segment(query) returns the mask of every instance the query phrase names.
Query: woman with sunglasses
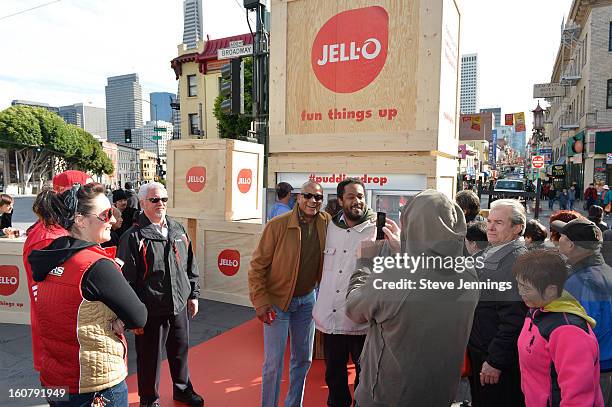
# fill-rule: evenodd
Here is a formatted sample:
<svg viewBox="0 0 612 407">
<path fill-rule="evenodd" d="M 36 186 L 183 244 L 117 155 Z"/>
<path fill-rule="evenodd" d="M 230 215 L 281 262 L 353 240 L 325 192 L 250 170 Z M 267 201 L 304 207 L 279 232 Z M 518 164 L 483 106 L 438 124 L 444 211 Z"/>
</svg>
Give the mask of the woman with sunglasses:
<svg viewBox="0 0 612 407">
<path fill-rule="evenodd" d="M 32 268 L 34 280 L 38 282 L 36 305 L 44 351 L 40 373 L 42 386 L 68 388 L 69 396 L 62 401 L 48 400 L 51 406 L 88 406 L 97 403 L 107 406 L 127 406 L 127 346 L 122 328 L 134 329 L 144 327 L 147 316 L 147 311 L 123 276 L 120 267 L 115 261 L 115 248 L 102 248 L 100 244 L 109 240 L 111 227 L 115 222 L 111 205 L 101 184 L 91 183 L 84 186 L 77 184 L 61 194 L 48 190 L 42 192 L 37 199 L 38 214 L 49 223 L 62 225 L 68 232 L 68 236 L 59 237 L 44 249 L 33 251 L 28 258 Z"/>
</svg>

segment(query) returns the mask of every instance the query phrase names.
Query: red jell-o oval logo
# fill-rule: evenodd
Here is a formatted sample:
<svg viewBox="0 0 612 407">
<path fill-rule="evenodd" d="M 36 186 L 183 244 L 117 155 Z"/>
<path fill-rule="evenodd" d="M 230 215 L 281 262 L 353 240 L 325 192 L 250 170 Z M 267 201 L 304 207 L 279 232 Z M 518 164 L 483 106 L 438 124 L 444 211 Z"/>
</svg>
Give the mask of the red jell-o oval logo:
<svg viewBox="0 0 612 407">
<path fill-rule="evenodd" d="M 186 178 L 186 183 L 188 188 L 193 192 L 199 192 L 203 190 L 206 184 L 206 167 L 192 167 L 187 171 Z"/>
<path fill-rule="evenodd" d="M 218 268 L 224 275 L 228 276 L 232 276 L 236 274 L 239 270 L 240 266 L 240 254 L 237 250 L 227 249 L 221 252 L 218 257 Z"/>
<path fill-rule="evenodd" d="M 237 179 L 237 183 L 239 191 L 244 194 L 248 192 L 251 188 L 252 182 L 252 170 L 250 169 L 242 169 L 239 173 Z"/>
<path fill-rule="evenodd" d="M 374 81 L 382 70 L 386 62 L 388 46 L 389 17 L 387 11 L 379 5 L 342 12 L 329 19 L 320 30 L 313 43 L 311 54 L 311 66 L 316 76 L 323 86 L 336 93 L 352 93 L 364 88 Z"/>
<path fill-rule="evenodd" d="M 17 266 L 7 265 L 2 265 L 0 268 L 0 295 L 7 296 L 14 294 L 17 290 L 19 286 L 19 269 Z"/>
</svg>

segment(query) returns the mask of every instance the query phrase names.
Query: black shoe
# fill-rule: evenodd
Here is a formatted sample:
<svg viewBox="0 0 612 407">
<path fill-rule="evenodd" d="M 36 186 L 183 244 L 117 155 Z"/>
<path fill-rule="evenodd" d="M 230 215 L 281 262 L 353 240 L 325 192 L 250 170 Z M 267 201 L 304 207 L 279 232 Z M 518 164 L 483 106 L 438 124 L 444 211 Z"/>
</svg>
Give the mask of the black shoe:
<svg viewBox="0 0 612 407">
<path fill-rule="evenodd" d="M 160 407 L 160 403 L 156 401 L 156 402 L 149 403 L 141 402 L 139 403 L 139 407 Z"/>
<path fill-rule="evenodd" d="M 198 407 L 204 406 L 204 399 L 199 395 L 192 389 L 189 389 L 183 392 L 173 392 L 173 399 L 181 402 L 191 406 Z"/>
</svg>

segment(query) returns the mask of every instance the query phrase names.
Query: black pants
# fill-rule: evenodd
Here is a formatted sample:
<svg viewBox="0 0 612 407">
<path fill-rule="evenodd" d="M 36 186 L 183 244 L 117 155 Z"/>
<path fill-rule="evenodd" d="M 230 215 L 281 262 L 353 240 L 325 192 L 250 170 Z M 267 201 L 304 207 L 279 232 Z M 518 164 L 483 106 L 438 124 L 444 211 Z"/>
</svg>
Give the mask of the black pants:
<svg viewBox="0 0 612 407">
<path fill-rule="evenodd" d="M 188 369 L 189 322 L 187 312 L 187 306 L 179 314 L 167 316 L 149 316 L 142 335 L 135 335 L 135 344 L 137 355 L 138 394 L 142 403 L 151 403 L 159 399 L 160 368 L 162 356 L 162 350 L 165 346 L 170 371 L 175 392 L 180 392 L 191 388 Z"/>
<path fill-rule="evenodd" d="M 507 370 L 502 370 L 498 384 L 485 384 L 483 387 L 480 382 L 480 373 L 482 366 L 486 360 L 487 355 L 474 350 L 468 349 L 468 355 L 471 365 L 471 374 L 469 378 L 473 407 L 518 407 L 525 406 L 524 396 L 521 389 L 520 372 L 517 359 L 516 366 Z"/>
<path fill-rule="evenodd" d="M 348 384 L 348 377 L 347 366 L 349 354 L 355 365 L 356 375 L 354 389 L 357 388 L 359 379 L 360 369 L 359 359 L 364 345 L 366 335 L 345 335 L 323 334 L 324 344 L 324 354 L 326 366 L 325 379 L 329 389 L 327 405 L 335 407 L 350 407 L 352 403 L 352 399 Z"/>
</svg>

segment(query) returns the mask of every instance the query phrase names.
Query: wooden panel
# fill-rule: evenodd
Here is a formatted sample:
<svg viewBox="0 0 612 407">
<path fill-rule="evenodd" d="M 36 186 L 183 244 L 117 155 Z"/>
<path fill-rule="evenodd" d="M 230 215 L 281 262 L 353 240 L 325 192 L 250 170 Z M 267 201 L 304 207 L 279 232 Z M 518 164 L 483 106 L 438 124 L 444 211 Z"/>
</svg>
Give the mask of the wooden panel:
<svg viewBox="0 0 612 407">
<path fill-rule="evenodd" d="M 374 2 L 370 0 L 310 0 L 293 2 L 288 5 L 287 18 L 287 83 L 286 106 L 286 132 L 290 134 L 330 133 L 395 132 L 414 129 L 416 122 L 416 89 L 418 85 L 416 72 L 418 43 L 415 39 L 419 31 L 419 1 L 412 0 L 408 1 L 388 0 Z M 373 5 L 383 6 L 389 15 L 389 35 L 387 59 L 384 68 L 374 81 L 365 88 L 353 93 L 334 93 L 323 86 L 312 72 L 311 61 L 312 44 L 321 27 L 332 17 L 342 11 L 367 7 Z M 355 119 L 329 119 L 330 109 L 336 109 L 342 113 L 344 109 L 348 112 L 371 111 L 372 117 L 358 122 L 358 113 Z M 379 109 L 397 109 L 398 115 L 392 120 L 378 117 Z M 321 113 L 322 119 L 313 121 L 302 120 L 302 111 L 313 113 Z M 309 24 L 303 24 L 304 15 L 309 15 Z M 430 102 L 423 99 L 422 103 Z"/>
<path fill-rule="evenodd" d="M 269 134 L 285 134 L 285 106 L 286 84 L 286 59 L 287 11 L 287 3 L 276 0 L 273 0 L 271 6 L 271 25 L 274 29 L 275 35 L 271 36 L 271 50 L 273 50 L 270 54 L 270 83 L 269 88 L 270 100 L 269 107 L 270 111 L 269 122 Z"/>
<path fill-rule="evenodd" d="M 11 289 L 12 293 L 5 291 L 0 295 L 0 323 L 26 324 L 30 324 L 30 304 L 28 282 L 23 262 L 23 246 L 25 241 L 25 237 L 18 238 L 4 238 L 0 239 L 0 275 L 3 279 L 2 284 L 3 291 Z"/>
</svg>

